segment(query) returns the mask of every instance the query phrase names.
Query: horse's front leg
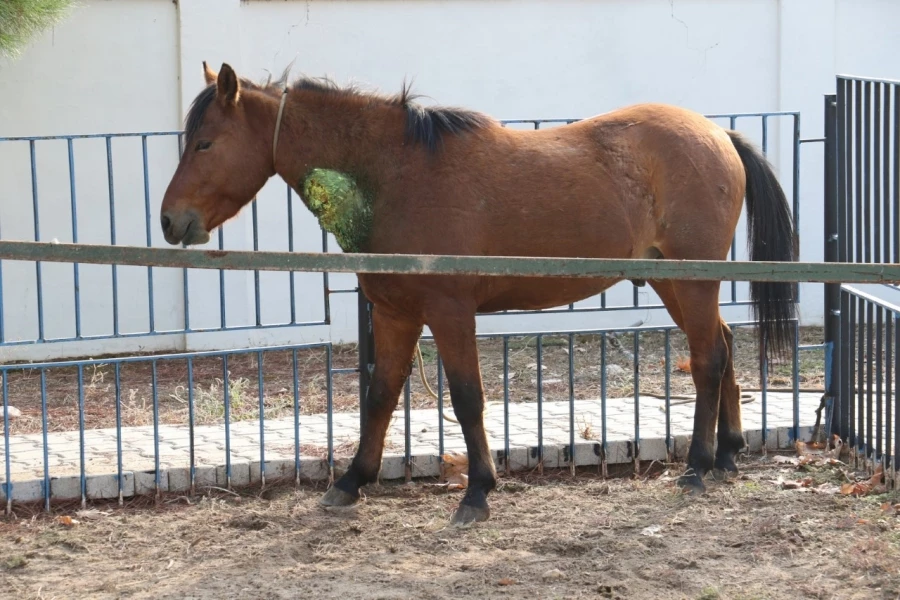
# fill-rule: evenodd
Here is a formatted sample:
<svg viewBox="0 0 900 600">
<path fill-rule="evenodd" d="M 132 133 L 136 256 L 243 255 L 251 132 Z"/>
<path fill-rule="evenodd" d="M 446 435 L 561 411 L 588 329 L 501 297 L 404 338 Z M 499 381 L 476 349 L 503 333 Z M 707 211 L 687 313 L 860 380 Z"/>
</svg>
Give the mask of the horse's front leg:
<svg viewBox="0 0 900 600">
<path fill-rule="evenodd" d="M 376 480 L 381 464 L 386 434 L 393 412 L 397 405 L 402 388 L 411 371 L 414 349 L 422 330 L 422 322 L 396 313 L 376 303 L 373 309 L 373 322 L 375 345 L 375 369 L 366 397 L 367 409 L 367 419 L 360 433 L 359 447 L 349 468 L 322 497 L 321 504 L 328 506 L 345 506 L 353 504 L 359 499 L 361 487 Z"/>
<path fill-rule="evenodd" d="M 489 448 L 483 418 L 484 400 L 475 333 L 476 326 L 474 310 L 464 310 L 460 306 L 450 305 L 425 316 L 433 334 L 446 370 L 454 412 L 462 429 L 468 453 L 468 488 L 452 520 L 455 525 L 488 520 L 490 513 L 486 495 L 496 487 L 496 470 Z"/>
</svg>

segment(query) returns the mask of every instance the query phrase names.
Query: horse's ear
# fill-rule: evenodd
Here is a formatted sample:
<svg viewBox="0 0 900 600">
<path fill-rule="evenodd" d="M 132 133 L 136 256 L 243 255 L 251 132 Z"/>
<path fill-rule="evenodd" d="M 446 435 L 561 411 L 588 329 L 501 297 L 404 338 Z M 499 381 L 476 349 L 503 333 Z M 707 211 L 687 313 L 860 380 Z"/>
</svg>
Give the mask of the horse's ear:
<svg viewBox="0 0 900 600">
<path fill-rule="evenodd" d="M 217 77 L 217 99 L 225 105 L 235 105 L 238 101 L 240 93 L 240 84 L 237 76 L 233 69 L 226 63 L 223 63 Z"/>
<path fill-rule="evenodd" d="M 208 65 L 206 61 L 203 61 L 203 65 L 204 75 L 205 81 L 208 86 L 216 82 L 218 77 L 217 73 L 212 70 Z"/>
</svg>

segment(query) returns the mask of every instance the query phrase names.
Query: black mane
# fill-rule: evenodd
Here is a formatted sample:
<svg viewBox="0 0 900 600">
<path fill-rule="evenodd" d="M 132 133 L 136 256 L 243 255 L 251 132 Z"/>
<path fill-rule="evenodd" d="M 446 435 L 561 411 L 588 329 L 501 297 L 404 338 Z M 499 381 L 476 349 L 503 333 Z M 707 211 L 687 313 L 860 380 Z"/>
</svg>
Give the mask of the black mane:
<svg viewBox="0 0 900 600">
<path fill-rule="evenodd" d="M 410 142 L 423 145 L 432 153 L 443 143 L 444 135 L 456 135 L 469 131 L 487 127 L 494 123 L 493 119 L 479 112 L 461 108 L 440 106 L 422 106 L 414 101 L 418 98 L 405 82 L 399 95 L 387 96 L 364 91 L 353 85 L 341 87 L 329 78 L 310 78 L 304 77 L 292 84 L 290 91 L 308 91 L 341 97 L 358 97 L 405 109 L 407 115 L 405 135 Z M 185 140 L 189 142 L 199 129 L 206 111 L 216 97 L 216 85 L 212 84 L 205 88 L 194 100 L 185 118 Z M 261 86 L 241 77 L 241 86 L 245 89 L 272 91 L 284 89 L 286 74 L 274 84 L 271 79 Z"/>
</svg>

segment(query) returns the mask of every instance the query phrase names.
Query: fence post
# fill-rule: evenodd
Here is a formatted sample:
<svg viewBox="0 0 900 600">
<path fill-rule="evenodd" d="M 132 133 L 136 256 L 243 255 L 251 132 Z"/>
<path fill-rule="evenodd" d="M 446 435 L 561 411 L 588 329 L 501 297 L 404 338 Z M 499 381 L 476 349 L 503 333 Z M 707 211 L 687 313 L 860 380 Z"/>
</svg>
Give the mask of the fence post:
<svg viewBox="0 0 900 600">
<path fill-rule="evenodd" d="M 846 435 L 847 425 L 841 417 L 843 412 L 840 405 L 847 399 L 842 399 L 840 393 L 842 352 L 841 351 L 841 284 L 837 283 L 824 284 L 825 328 L 824 332 L 825 352 L 825 401 L 826 405 L 825 426 L 826 434 L 838 433 L 842 438 Z M 825 139 L 824 158 L 824 261 L 829 262 L 836 262 L 840 261 L 839 206 L 837 175 L 838 171 L 837 156 L 837 97 L 833 93 L 824 97 L 824 134 Z"/>
<path fill-rule="evenodd" d="M 375 359 L 375 348 L 372 315 L 372 305 L 360 287 L 357 291 L 358 299 L 358 344 L 359 378 L 360 424 L 361 430 L 367 418 L 367 398 L 370 381 L 374 367 Z"/>
</svg>

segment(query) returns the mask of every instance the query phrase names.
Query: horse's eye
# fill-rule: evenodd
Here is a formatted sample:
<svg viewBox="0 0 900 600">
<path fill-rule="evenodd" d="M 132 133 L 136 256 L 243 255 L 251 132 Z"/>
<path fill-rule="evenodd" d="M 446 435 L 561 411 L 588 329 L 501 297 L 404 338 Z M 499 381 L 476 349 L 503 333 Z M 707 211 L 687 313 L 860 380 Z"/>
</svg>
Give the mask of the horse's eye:
<svg viewBox="0 0 900 600">
<path fill-rule="evenodd" d="M 201 141 L 199 142 L 198 142 L 195 148 L 196 151 L 202 151 L 206 150 L 211 147 L 212 142 L 208 141 Z"/>
</svg>

